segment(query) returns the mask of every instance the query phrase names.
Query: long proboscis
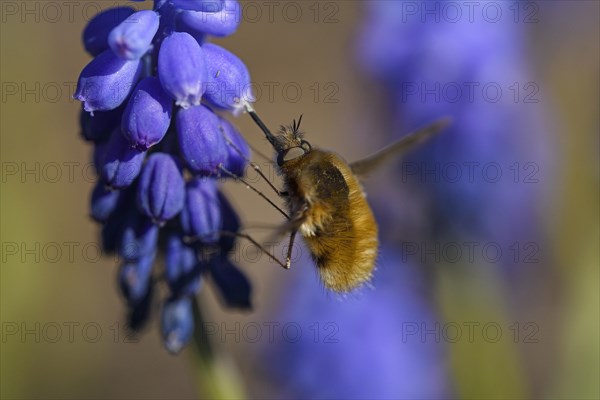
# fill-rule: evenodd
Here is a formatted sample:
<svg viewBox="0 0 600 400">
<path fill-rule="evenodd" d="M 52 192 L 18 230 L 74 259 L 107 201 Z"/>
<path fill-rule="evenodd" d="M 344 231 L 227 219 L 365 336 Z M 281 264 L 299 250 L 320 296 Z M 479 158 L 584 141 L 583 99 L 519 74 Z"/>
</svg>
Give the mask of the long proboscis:
<svg viewBox="0 0 600 400">
<path fill-rule="evenodd" d="M 350 165 L 353 172 L 358 175 L 363 176 L 373 171 L 393 158 L 398 157 L 410 150 L 421 144 L 450 125 L 452 121 L 452 117 L 444 117 L 425 127 L 411 133 L 400 139 L 394 143 L 363 159 L 355 162 Z"/>
<path fill-rule="evenodd" d="M 259 117 L 253 107 L 248 103 L 244 104 L 246 110 L 253 120 L 263 132 L 268 140 L 272 146 L 276 147 L 276 138 L 270 131 L 263 121 Z"/>
</svg>

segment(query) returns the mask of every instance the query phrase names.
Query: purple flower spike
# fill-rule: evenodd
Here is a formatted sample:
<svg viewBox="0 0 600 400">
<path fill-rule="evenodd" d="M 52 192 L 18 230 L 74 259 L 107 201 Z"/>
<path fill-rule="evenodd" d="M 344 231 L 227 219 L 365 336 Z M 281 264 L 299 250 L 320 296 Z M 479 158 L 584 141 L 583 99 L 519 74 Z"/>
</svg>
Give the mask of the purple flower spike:
<svg viewBox="0 0 600 400">
<path fill-rule="evenodd" d="M 206 86 L 208 75 L 204 53 L 197 41 L 189 34 L 182 32 L 174 32 L 164 40 L 159 52 L 158 63 L 158 76 L 163 87 L 176 101 L 176 105 L 187 108 L 193 105 L 199 105 Z"/>
<path fill-rule="evenodd" d="M 197 11 L 183 11 L 178 17 L 180 23 L 196 31 L 201 32 L 220 37 L 231 35 L 235 32 L 241 20 L 241 7 L 237 0 L 225 0 L 222 11 L 213 13 Z"/>
<path fill-rule="evenodd" d="M 216 175 L 219 171 L 219 165 L 224 164 L 227 160 L 227 144 L 223 132 L 220 128 L 220 124 L 218 116 L 205 106 L 199 106 L 181 110 L 177 115 L 177 129 L 180 151 L 188 167 L 195 173 L 203 176 Z"/>
<path fill-rule="evenodd" d="M 100 111 L 108 111 L 116 108 L 121 105 L 131 92 L 141 73 L 142 65 L 139 60 L 130 61 L 124 60 L 115 55 L 111 50 L 106 50 L 93 59 L 82 71 L 79 78 L 74 98 L 84 103 L 84 109 L 89 112 Z"/>
<path fill-rule="evenodd" d="M 238 131 L 230 122 L 223 118 L 220 118 L 220 123 L 226 138 L 228 157 L 224 165 L 226 169 L 238 176 L 243 176 L 244 174 L 247 163 L 251 156 L 250 148 L 243 137 Z"/>
<path fill-rule="evenodd" d="M 154 153 L 148 157 L 147 161 L 143 168 L 137 189 L 137 202 L 139 207 L 145 215 L 153 219 L 154 222 L 160 225 L 177 215 L 183 207 L 184 202 L 185 184 L 180 170 L 176 162 L 171 155 L 164 153 Z"/>
<path fill-rule="evenodd" d="M 182 10 L 199 11 L 207 13 L 214 13 L 223 10 L 225 4 L 225 0 L 171 0 L 174 6 Z"/>
<path fill-rule="evenodd" d="M 244 103 L 256 101 L 253 94 L 248 70 L 242 61 L 236 56 L 222 47 L 211 43 L 205 43 L 203 47 L 207 63 L 209 76 L 209 81 L 205 95 L 205 98 L 216 107 L 241 111 Z"/>
<path fill-rule="evenodd" d="M 93 56 L 96 56 L 109 48 L 108 39 L 110 32 L 117 26 L 136 11 L 130 7 L 114 7 L 106 10 L 94 16 L 89 22 L 83 32 L 82 39 L 86 51 Z"/>
<path fill-rule="evenodd" d="M 179 235 L 173 233 L 167 240 L 165 254 L 165 277 L 172 294 L 177 297 L 184 296 L 192 296 L 199 292 L 202 280 L 201 277 L 202 269 L 194 250 L 190 247 L 185 245 Z"/>
<path fill-rule="evenodd" d="M 234 265 L 225 257 L 217 257 L 211 261 L 210 266 L 211 277 L 217 286 L 224 302 L 229 307 L 247 310 L 252 308 L 251 301 L 251 286 L 246 276 Z"/>
<path fill-rule="evenodd" d="M 187 183 L 186 187 L 185 204 L 181 214 L 181 223 L 184 233 L 190 238 L 198 240 L 204 244 L 214 244 L 218 242 L 222 223 L 220 205 L 217 193 L 218 193 L 215 181 L 210 179 L 201 179 L 197 178 Z"/>
<path fill-rule="evenodd" d="M 150 219 L 135 211 L 128 214 L 124 225 L 122 237 L 119 246 L 119 254 L 124 260 L 131 261 L 137 261 L 151 254 L 155 253 L 157 245 L 159 229 Z"/>
<path fill-rule="evenodd" d="M 159 16 L 156 12 L 148 10 L 142 10 L 131 15 L 112 30 L 108 37 L 108 43 L 115 54 L 122 58 L 129 60 L 135 60 L 140 58 L 151 48 L 153 39 L 159 27 Z"/>
<path fill-rule="evenodd" d="M 117 207 L 120 196 L 120 191 L 111 190 L 106 188 L 103 182 L 98 182 L 93 190 L 91 200 L 91 217 L 98 222 L 105 222 Z"/>
<path fill-rule="evenodd" d="M 139 174 L 141 170 L 145 155 L 145 153 L 132 148 L 119 130 L 115 130 L 112 134 L 105 150 L 103 166 L 101 172 L 102 178 L 106 184 L 113 188 L 120 189 L 127 187 L 132 184 Z"/>
<path fill-rule="evenodd" d="M 161 328 L 166 349 L 172 354 L 178 354 L 189 341 L 192 335 L 194 327 L 194 320 L 191 300 L 188 296 L 181 298 L 171 298 L 163 306 L 161 321 Z"/>
<path fill-rule="evenodd" d="M 100 13 L 86 27 L 83 38 L 86 50 L 95 57 L 81 71 L 74 97 L 83 103 L 79 120 L 82 137 L 93 145 L 93 162 L 85 172 L 99 178 L 90 198 L 91 217 L 101 223 L 102 252 L 117 255 L 122 260 L 118 277 L 121 290 L 128 303 L 127 320 L 130 329 L 139 330 L 150 318 L 153 310 L 156 281 L 165 279 L 171 295 L 163 303 L 161 326 L 164 344 L 171 353 L 178 353 L 189 341 L 194 329 L 194 296 L 199 292 L 205 275 L 212 275 L 226 303 L 235 307 L 249 308 L 250 284 L 242 273 L 226 259 L 236 243 L 236 236 L 225 232 L 239 232 L 240 220 L 228 200 L 218 189 L 218 178 L 227 175 L 223 169 L 242 176 L 250 155 L 250 148 L 234 126 L 214 113 L 217 108 L 235 113 L 253 101 L 249 73 L 242 61 L 221 47 L 205 44 L 210 35 L 225 36 L 235 31 L 241 20 L 241 4 L 235 0 L 152 0 L 152 11 L 137 11 L 130 7 L 118 7 Z M 153 278 L 152 267 L 159 253 L 165 256 L 165 270 L 158 280 Z M 188 184 L 186 174 L 193 174 Z"/>
<path fill-rule="evenodd" d="M 150 281 L 153 263 L 155 258 L 154 252 L 144 257 L 137 261 L 132 262 L 128 262 L 122 265 L 119 274 L 119 282 L 123 295 L 131 306 L 138 304 L 145 298 L 150 287 Z"/>
<path fill-rule="evenodd" d="M 161 141 L 165 135 L 170 125 L 172 110 L 172 101 L 170 97 L 162 88 L 158 79 L 154 77 L 148 77 L 141 80 L 138 84 L 129 100 L 122 119 L 121 128 L 124 135 L 132 146 L 142 151 L 146 150 L 155 144 Z"/>
</svg>

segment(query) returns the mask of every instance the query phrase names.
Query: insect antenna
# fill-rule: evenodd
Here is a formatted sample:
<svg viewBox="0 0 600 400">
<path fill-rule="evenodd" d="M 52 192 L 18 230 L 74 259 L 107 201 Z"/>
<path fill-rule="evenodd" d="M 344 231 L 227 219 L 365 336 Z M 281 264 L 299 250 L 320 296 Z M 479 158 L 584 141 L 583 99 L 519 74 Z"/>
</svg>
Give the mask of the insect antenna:
<svg viewBox="0 0 600 400">
<path fill-rule="evenodd" d="M 302 119 L 303 115 L 304 114 L 301 114 L 297 122 L 296 121 L 294 118 L 293 123 L 293 130 L 294 134 L 298 134 Z"/>
</svg>

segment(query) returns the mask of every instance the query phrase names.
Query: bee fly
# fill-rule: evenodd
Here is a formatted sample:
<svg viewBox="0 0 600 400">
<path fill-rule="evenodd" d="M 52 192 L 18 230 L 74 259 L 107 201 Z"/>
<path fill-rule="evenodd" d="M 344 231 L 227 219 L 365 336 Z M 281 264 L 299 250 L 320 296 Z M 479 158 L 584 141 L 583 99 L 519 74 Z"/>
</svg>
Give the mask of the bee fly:
<svg viewBox="0 0 600 400">
<path fill-rule="evenodd" d="M 349 164 L 335 153 L 312 147 L 299 129 L 302 117 L 289 126 L 283 127 L 277 135 L 273 135 L 250 105 L 246 105 L 246 110 L 265 135 L 276 152 L 277 167 L 282 176 L 284 191 L 279 191 L 264 175 L 256 163 L 249 163 L 277 194 L 285 200 L 287 212 L 282 210 L 263 194 L 247 183 L 243 178 L 235 177 L 264 198 L 288 219 L 279 230 L 279 234 L 290 232 L 289 244 L 285 263 L 268 252 L 269 256 L 284 268 L 290 268 L 292 248 L 296 234 L 300 232 L 318 269 L 321 279 L 326 287 L 337 292 L 348 292 L 371 279 L 378 253 L 378 228 L 370 207 L 367 202 L 358 178 L 375 169 L 386 161 L 403 153 L 428 139 L 449 124 L 449 118 L 442 119 L 399 140 L 366 158 Z M 240 234 L 254 243 L 261 246 L 248 235 Z"/>
</svg>

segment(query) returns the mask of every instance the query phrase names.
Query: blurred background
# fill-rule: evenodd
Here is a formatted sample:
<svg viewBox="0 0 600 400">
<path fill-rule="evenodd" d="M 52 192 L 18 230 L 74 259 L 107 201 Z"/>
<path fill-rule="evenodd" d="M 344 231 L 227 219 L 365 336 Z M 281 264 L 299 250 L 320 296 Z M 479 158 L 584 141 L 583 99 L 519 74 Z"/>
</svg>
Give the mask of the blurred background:
<svg viewBox="0 0 600 400">
<path fill-rule="evenodd" d="M 306 1 L 242 2 L 243 20 L 236 35 L 218 41 L 246 62 L 255 83 L 258 112 L 272 128 L 305 114 L 302 124 L 312 145 L 334 150 L 350 161 L 362 157 L 416 128 L 447 114 L 455 124 L 437 139 L 372 176 L 364 185 L 380 225 L 381 254 L 372 285 L 345 297 L 327 292 L 322 286 L 304 248 L 299 245 L 291 271 L 284 271 L 243 243 L 234 256 L 253 283 L 253 312 L 241 313 L 224 309 L 209 283 L 199 295 L 205 321 L 202 327 L 214 350 L 212 361 L 200 360 L 193 345 L 174 357 L 164 351 L 156 318 L 135 338 L 126 330 L 125 309 L 116 286 L 117 260 L 99 255 L 98 228 L 88 217 L 89 194 L 95 182 L 90 163 L 91 147 L 78 136 L 78 104 L 71 99 L 80 70 L 89 60 L 80 43 L 82 29 L 92 16 L 116 2 L 1 2 L 1 8 L 1 291 L 1 397 L 8 399 L 53 398 L 459 398 L 472 399 L 511 398 L 594 399 L 600 397 L 599 254 L 599 3 L 586 1 L 520 2 Z M 247 189 L 228 182 L 224 189 L 247 225 L 280 223 L 279 214 Z M 246 115 L 230 118 L 254 147 L 269 155 L 268 145 Z M 255 230 L 258 240 L 270 239 L 269 230 Z M 256 160 L 277 180 L 270 165 L 257 156 Z"/>
</svg>

